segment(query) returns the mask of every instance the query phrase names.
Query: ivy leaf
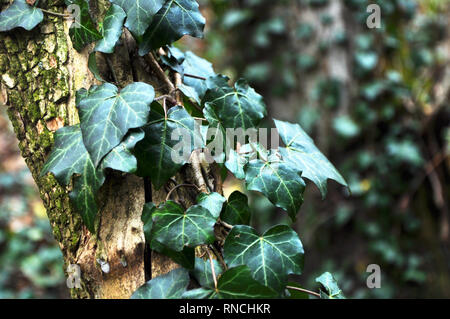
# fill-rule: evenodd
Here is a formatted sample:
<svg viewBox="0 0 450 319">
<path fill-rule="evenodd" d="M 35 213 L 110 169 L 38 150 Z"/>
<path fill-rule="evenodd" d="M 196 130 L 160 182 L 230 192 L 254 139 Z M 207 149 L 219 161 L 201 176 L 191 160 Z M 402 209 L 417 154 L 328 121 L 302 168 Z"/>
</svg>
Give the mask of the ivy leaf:
<svg viewBox="0 0 450 319">
<path fill-rule="evenodd" d="M 167 55 L 168 56 L 164 55 L 160 57 L 163 64 L 164 64 L 169 67 L 174 71 L 178 73 L 183 76 L 184 72 L 184 68 L 183 68 L 182 64 L 185 58 L 185 56 L 183 52 L 177 48 L 172 46 L 167 48 Z"/>
<path fill-rule="evenodd" d="M 207 78 L 215 75 L 213 68 L 211 63 L 204 59 L 199 57 L 193 53 L 188 50 L 185 54 L 184 60 L 181 66 L 183 67 L 185 73 L 188 74 L 202 77 Z M 207 86 L 205 80 L 184 76 L 183 79 L 183 84 L 179 87 L 182 92 L 186 96 L 195 100 L 199 105 L 207 90 Z"/>
<path fill-rule="evenodd" d="M 221 219 L 225 222 L 232 225 L 249 225 L 251 215 L 249 206 L 248 205 L 248 199 L 246 195 L 238 191 L 234 191 L 229 197 L 221 216 Z"/>
<path fill-rule="evenodd" d="M 172 201 L 167 201 L 156 209 L 152 214 L 153 222 L 152 239 L 153 239 L 176 251 L 181 251 L 185 246 L 192 247 L 202 244 L 212 243 L 214 240 L 214 227 L 216 220 L 209 212 L 208 210 L 198 205 L 192 206 L 185 212 L 181 206 Z"/>
<path fill-rule="evenodd" d="M 151 243 L 151 233 L 153 225 L 152 215 L 155 210 L 157 209 L 156 205 L 152 202 L 149 202 L 144 205 L 143 212 L 142 211 L 141 219 L 144 225 L 144 235 L 147 243 Z"/>
<path fill-rule="evenodd" d="M 244 79 L 238 80 L 233 88 L 228 85 L 228 78 L 218 74 L 217 76 L 208 78 L 207 83 L 208 89 L 202 101 L 208 114 L 214 113 L 217 114 L 220 124 L 225 128 L 241 128 L 245 130 L 253 127 L 257 127 L 262 118 L 266 115 L 266 108 L 261 96 L 252 89 Z"/>
<path fill-rule="evenodd" d="M 321 287 L 320 293 L 321 299 L 345 299 L 345 297 L 342 292 L 337 283 L 337 282 L 330 272 L 325 272 L 320 276 L 316 278 L 316 282 L 320 283 Z"/>
<path fill-rule="evenodd" d="M 157 190 L 161 188 L 167 181 L 170 177 L 174 176 L 177 172 L 189 159 L 190 155 L 195 148 L 203 146 L 203 142 L 201 137 L 195 128 L 195 121 L 180 105 L 172 108 L 168 111 L 167 118 L 162 114 L 152 110 L 149 119 L 149 123 L 143 127 L 145 134 L 145 138 L 136 145 L 135 153 L 138 159 L 138 176 L 150 176 L 153 184 Z M 178 132 L 181 136 L 177 139 L 172 139 L 172 134 L 177 135 Z M 183 151 L 182 156 L 177 150 Z"/>
<path fill-rule="evenodd" d="M 111 3 L 111 6 L 107 12 L 103 22 L 102 32 L 103 38 L 99 41 L 97 43 L 95 47 L 95 51 L 106 53 L 113 53 L 116 45 L 123 31 L 123 24 L 126 17 L 126 13 L 124 11 L 120 6 Z"/>
<path fill-rule="evenodd" d="M 105 180 L 105 176 L 101 170 L 96 169 L 92 161 L 88 155 L 86 158 L 83 175 L 74 177 L 74 184 L 72 192 L 70 192 L 69 196 L 75 208 L 81 214 L 84 224 L 93 234 L 95 230 L 95 218 L 98 212 L 98 207 L 96 197 L 97 192 L 103 184 Z"/>
<path fill-rule="evenodd" d="M 244 168 L 248 161 L 245 157 L 240 155 L 238 152 L 233 149 L 230 149 L 226 160 L 225 163 L 225 167 L 238 179 L 244 179 L 245 175 Z"/>
<path fill-rule="evenodd" d="M 133 34 L 135 37 L 139 37 L 143 35 L 149 26 L 154 16 L 162 7 L 165 1 L 166 0 L 111 0 L 109 1 L 119 6 L 126 12 L 127 18 L 125 25 Z"/>
<path fill-rule="evenodd" d="M 290 165 L 278 159 L 273 159 L 277 156 L 272 156 L 266 161 L 255 159 L 248 162 L 245 167 L 245 176 L 246 186 L 248 190 L 258 191 L 265 195 L 273 204 L 287 211 L 292 220 L 295 220 L 298 211 L 303 201 L 303 193 L 305 189 L 305 182 L 301 177 L 299 172 Z"/>
<path fill-rule="evenodd" d="M 70 28 L 69 33 L 72 40 L 73 47 L 78 51 L 80 51 L 88 44 L 101 39 L 102 35 L 98 32 L 93 22 L 89 13 L 89 4 L 87 0 L 69 0 L 65 3 L 70 4 L 78 5 L 80 9 L 79 18 L 74 21 Z"/>
<path fill-rule="evenodd" d="M 155 240 L 152 240 L 150 246 L 151 249 L 155 251 L 172 259 L 176 263 L 187 269 L 193 269 L 195 264 L 195 248 L 189 247 L 184 247 L 182 251 L 176 251 L 169 248 L 159 242 Z"/>
<path fill-rule="evenodd" d="M 149 281 L 135 291 L 131 297 L 131 299 L 180 299 L 182 295 L 185 291 L 189 283 L 189 275 L 187 270 L 182 268 L 178 268 L 171 271 L 167 274 L 159 276 Z"/>
<path fill-rule="evenodd" d="M 280 292 L 286 287 L 288 274 L 301 274 L 303 266 L 303 259 L 304 253 L 302 244 L 296 232 L 286 225 L 279 225 L 272 228 L 265 232 L 263 236 L 258 235 L 255 230 L 251 227 L 243 225 L 233 227 L 227 237 L 224 246 L 224 258 L 226 263 L 231 267 L 241 265 L 247 265 L 250 269 L 254 278 L 261 283 Z"/>
<path fill-rule="evenodd" d="M 96 57 L 96 52 L 94 51 L 89 54 L 88 63 L 88 67 L 90 71 L 98 81 L 103 82 L 105 82 L 101 76 L 98 67 Z M 87 91 L 86 91 L 82 93 L 86 95 L 87 95 Z M 78 96 L 81 98 L 84 96 Z M 80 100 L 79 98 L 78 101 Z"/>
<path fill-rule="evenodd" d="M 292 163 L 291 166 L 302 172 L 302 176 L 314 182 L 320 190 L 323 198 L 326 196 L 327 190 L 327 179 L 332 179 L 345 186 L 348 187 L 347 183 L 341 175 L 323 154 L 318 150 L 313 141 L 303 130 L 298 124 L 294 124 L 277 120 L 274 120 L 276 126 L 282 139 L 286 146 L 286 148 L 280 148 L 280 153 L 286 162 Z"/>
<path fill-rule="evenodd" d="M 152 86 L 144 83 L 136 82 L 129 85 L 122 89 L 119 94 L 117 87 L 112 84 L 108 83 L 91 88 L 88 95 L 80 99 L 78 107 L 79 111 L 84 143 L 96 167 L 105 155 L 122 141 L 129 129 L 139 127 L 145 125 L 150 110 L 149 106 L 154 98 L 154 90 Z"/>
<path fill-rule="evenodd" d="M 156 14 L 150 26 L 143 36 L 143 39 L 139 46 L 139 54 L 144 55 L 154 49 L 173 43 L 185 35 L 190 35 L 194 37 L 201 38 L 203 37 L 203 31 L 205 24 L 205 18 L 201 15 L 197 1 L 193 0 L 168 0 Z"/>
<path fill-rule="evenodd" d="M 220 215 L 223 205 L 226 200 L 223 196 L 216 192 L 213 192 L 208 194 L 202 193 L 200 193 L 197 198 L 197 204 L 207 209 L 213 217 L 217 219 Z"/>
<path fill-rule="evenodd" d="M 11 6 L 10 6 L 4 11 L 0 13 L 0 31 L 2 32 L 11 30 L 18 27 L 21 27 L 28 31 L 31 30 L 43 20 L 43 12 L 38 8 L 28 5 L 25 0 L 15 0 Z"/>
<path fill-rule="evenodd" d="M 243 265 L 242 266 L 231 268 L 224 272 L 218 280 L 217 290 L 211 289 L 201 288 L 188 291 L 183 294 L 182 298 L 202 299 L 206 298 L 215 299 L 252 299 L 275 298 L 279 295 L 270 288 L 262 285 L 257 281 L 253 279 L 250 269 L 247 266 Z"/>
<path fill-rule="evenodd" d="M 102 169 L 109 168 L 120 171 L 128 173 L 132 173 L 136 172 L 137 168 L 137 161 L 135 157 L 130 151 L 135 147 L 136 143 L 143 139 L 145 134 L 142 130 L 137 130 L 139 131 L 130 132 L 120 144 L 111 150 L 102 161 Z"/>
<path fill-rule="evenodd" d="M 193 271 L 194 276 L 202 287 L 214 289 L 214 282 L 211 264 L 210 260 L 205 260 L 201 258 L 195 258 L 195 267 Z M 216 279 L 222 274 L 223 270 L 217 260 L 213 259 L 213 264 L 215 271 Z"/>
<path fill-rule="evenodd" d="M 82 174 L 74 178 L 74 185 L 73 190 L 70 194 L 70 198 L 75 207 L 82 217 L 85 224 L 92 233 L 94 230 L 94 222 L 98 209 L 96 201 L 96 194 L 98 190 L 104 182 L 105 177 L 101 170 L 96 169 L 83 143 L 80 125 L 73 125 L 75 126 L 64 127 L 58 130 L 55 134 L 55 145 L 40 174 L 42 176 L 52 171 L 59 184 L 67 186 L 73 174 Z"/>
</svg>

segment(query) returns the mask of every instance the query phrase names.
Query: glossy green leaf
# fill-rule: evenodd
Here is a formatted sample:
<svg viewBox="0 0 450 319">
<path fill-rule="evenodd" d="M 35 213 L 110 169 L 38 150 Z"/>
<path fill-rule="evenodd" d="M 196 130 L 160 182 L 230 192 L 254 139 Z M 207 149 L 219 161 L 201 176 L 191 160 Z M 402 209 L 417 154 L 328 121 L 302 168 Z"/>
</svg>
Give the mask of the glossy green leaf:
<svg viewBox="0 0 450 319">
<path fill-rule="evenodd" d="M 245 130 L 249 128 L 257 127 L 266 114 L 266 108 L 261 96 L 252 89 L 245 80 L 241 79 L 236 82 L 234 88 L 228 86 L 228 78 L 222 75 L 218 75 L 207 79 L 207 83 L 208 89 L 202 101 L 205 106 L 205 111 L 209 114 L 213 113 L 217 114 L 218 120 L 224 128 L 241 128 Z"/>
<path fill-rule="evenodd" d="M 100 72 L 98 68 L 96 57 L 96 52 L 94 51 L 89 54 L 88 63 L 88 67 L 90 71 L 98 81 L 103 82 L 105 82 L 105 80 L 101 77 Z M 87 92 L 88 91 L 83 92 L 86 93 L 85 95 L 87 95 Z M 81 99 L 84 96 L 80 96 Z M 80 100 L 79 98 L 78 101 Z"/>
<path fill-rule="evenodd" d="M 96 193 L 103 183 L 105 179 L 105 177 L 101 170 L 96 169 L 83 143 L 81 130 L 79 124 L 74 126 L 64 127 L 58 130 L 55 134 L 55 145 L 41 172 L 41 176 L 46 174 L 52 172 L 59 183 L 63 185 L 68 185 L 73 174 L 77 174 L 82 175 L 74 177 L 74 183 L 73 190 L 69 195 L 76 209 L 81 215 L 85 224 L 92 233 L 94 230 L 94 222 L 98 209 L 96 201 Z"/>
<path fill-rule="evenodd" d="M 252 299 L 275 298 L 279 295 L 275 291 L 268 287 L 262 285 L 257 281 L 252 278 L 252 274 L 250 270 L 247 266 L 243 265 L 242 266 L 231 268 L 222 274 L 218 281 L 218 285 L 217 290 L 204 288 L 201 288 L 188 291 L 183 294 L 182 298 L 199 299 Z"/>
<path fill-rule="evenodd" d="M 135 147 L 136 143 L 143 139 L 145 134 L 141 129 L 129 133 L 119 145 L 114 148 L 107 154 L 103 160 L 101 165 L 102 169 L 109 168 L 120 171 L 128 173 L 132 173 L 136 172 L 137 168 L 137 161 L 131 150 Z"/>
<path fill-rule="evenodd" d="M 313 141 L 303 130 L 298 124 L 294 124 L 277 120 L 274 120 L 277 128 L 282 139 L 286 146 L 286 148 L 280 148 L 280 152 L 284 160 L 290 163 L 292 167 L 301 172 L 303 177 L 307 178 L 315 183 L 321 192 L 324 197 L 327 192 L 327 179 L 332 179 L 345 186 L 348 186 L 344 179 L 336 169 L 322 153 L 318 150 Z"/>
<path fill-rule="evenodd" d="M 159 276 L 149 281 L 135 291 L 131 297 L 131 299 L 180 299 L 185 291 L 189 283 L 189 275 L 187 270 L 182 268 L 178 268 L 171 271 L 167 274 Z"/>
<path fill-rule="evenodd" d="M 0 31 L 2 32 L 11 30 L 18 27 L 21 27 L 28 31 L 31 30 L 43 20 L 43 12 L 38 8 L 28 5 L 25 0 L 15 0 L 12 5 L 5 10 L 0 13 Z"/>
<path fill-rule="evenodd" d="M 152 240 L 150 246 L 151 249 L 155 251 L 172 259 L 176 263 L 187 269 L 194 269 L 195 261 L 195 248 L 189 247 L 185 247 L 180 251 L 176 251 L 167 247 L 156 240 Z"/>
<path fill-rule="evenodd" d="M 151 241 L 151 233 L 153 225 L 153 221 L 152 216 L 153 212 L 157 209 L 156 205 L 152 202 L 149 202 L 144 205 L 143 211 L 141 217 L 142 221 L 144 225 L 144 235 L 147 242 L 148 243 L 152 242 Z"/>
<path fill-rule="evenodd" d="M 193 0 L 167 0 L 164 5 L 156 14 L 150 26 L 143 36 L 143 40 L 139 46 L 139 54 L 144 55 L 153 50 L 163 46 L 168 45 L 176 41 L 185 35 L 190 35 L 194 37 L 203 38 L 203 29 L 205 25 L 205 18 L 201 15 L 197 1 Z"/>
<path fill-rule="evenodd" d="M 91 18 L 89 11 L 89 4 L 87 0 L 69 0 L 65 3 L 78 5 L 80 9 L 80 13 L 79 19 L 75 19 L 70 28 L 69 32 L 72 42 L 73 47 L 78 51 L 80 51 L 88 44 L 101 39 L 102 35 L 97 30 L 94 23 Z"/>
<path fill-rule="evenodd" d="M 214 289 L 214 280 L 213 276 L 211 263 L 209 259 L 195 258 L 195 267 L 193 271 L 194 276 L 202 287 Z M 223 270 L 217 260 L 213 259 L 213 265 L 215 272 L 216 279 L 222 274 Z"/>
<path fill-rule="evenodd" d="M 172 259 L 176 263 L 188 269 L 194 269 L 195 259 L 195 249 L 188 247 L 184 247 L 182 251 L 175 251 L 169 248 L 157 241 L 152 238 L 153 219 L 152 218 L 153 212 L 158 208 L 151 202 L 144 204 L 144 207 L 141 218 L 144 224 L 144 233 L 146 242 L 150 244 L 150 248 Z"/>
<path fill-rule="evenodd" d="M 296 232 L 286 225 L 279 225 L 272 228 L 265 232 L 262 236 L 258 235 L 252 227 L 241 225 L 233 227 L 227 238 L 224 245 L 224 258 L 226 263 L 231 267 L 241 265 L 247 265 L 251 270 L 253 277 L 261 283 L 274 289 L 280 292 L 286 287 L 288 274 L 301 274 L 303 266 L 303 259 L 304 253 L 302 244 Z"/>
<path fill-rule="evenodd" d="M 95 47 L 95 51 L 106 53 L 113 53 L 116 45 L 119 39 L 122 34 L 123 28 L 123 24 L 126 17 L 126 14 L 122 8 L 118 5 L 112 4 L 107 12 L 103 22 L 102 32 L 103 38 L 99 41 L 97 43 Z"/>
<path fill-rule="evenodd" d="M 339 287 L 337 282 L 330 272 L 325 272 L 320 276 L 316 278 L 316 282 L 320 283 L 321 287 L 320 295 L 322 299 L 345 299 L 345 297 L 342 292 L 342 291 Z"/>
<path fill-rule="evenodd" d="M 265 195 L 273 204 L 287 211 L 292 220 L 295 220 L 298 211 L 303 201 L 303 193 L 305 189 L 305 182 L 301 177 L 299 172 L 290 165 L 276 158 L 276 156 L 272 156 L 267 161 L 259 159 L 251 160 L 245 167 L 245 176 L 246 186 L 248 190 L 258 191 Z"/>
<path fill-rule="evenodd" d="M 213 217 L 217 219 L 219 217 L 222 210 L 223 205 L 226 200 L 223 196 L 218 193 L 214 192 L 207 194 L 203 193 L 199 194 L 197 198 L 197 204 L 207 209 Z"/>
<path fill-rule="evenodd" d="M 111 0 L 109 1 L 119 6 L 126 12 L 127 18 L 125 25 L 133 34 L 134 36 L 139 37 L 143 35 L 148 28 L 154 16 L 162 7 L 165 1 L 166 0 Z"/>
<path fill-rule="evenodd" d="M 216 75 L 215 74 L 211 63 L 204 59 L 199 57 L 193 53 L 187 50 L 182 66 L 185 73 L 188 74 L 206 78 Z M 207 90 L 206 81 L 202 79 L 198 79 L 187 76 L 183 76 L 183 85 L 180 86 L 180 90 L 188 97 L 194 99 L 199 105 Z"/>
<path fill-rule="evenodd" d="M 234 191 L 229 197 L 224 209 L 221 215 L 221 219 L 225 222 L 232 225 L 249 225 L 251 215 L 249 206 L 248 205 L 248 199 L 246 195 L 238 191 Z"/>
<path fill-rule="evenodd" d="M 198 205 L 192 206 L 185 211 L 180 205 L 172 201 L 167 201 L 156 209 L 152 214 L 153 222 L 152 239 L 153 239 L 176 251 L 181 251 L 185 246 L 192 247 L 202 244 L 212 243 L 214 240 L 214 227 L 216 220 L 209 212 L 208 210 Z"/>
<path fill-rule="evenodd" d="M 144 83 L 137 82 L 128 85 L 119 92 L 116 86 L 110 83 L 106 83 L 100 86 L 95 86 L 89 90 L 89 94 L 81 99 L 78 106 L 84 143 L 96 167 L 105 155 L 120 143 L 130 128 L 137 128 L 146 124 L 150 108 L 150 104 L 154 98 L 154 90 L 152 86 Z"/>
<path fill-rule="evenodd" d="M 197 132 L 195 128 L 195 121 L 180 105 L 172 108 L 168 111 L 167 118 L 162 114 L 152 111 L 149 117 L 149 123 L 143 127 L 145 134 L 145 138 L 136 145 L 135 153 L 138 159 L 138 176 L 150 176 L 153 184 L 157 189 L 161 188 L 167 181 L 170 177 L 174 176 L 177 172 L 189 159 L 191 153 L 196 147 L 200 148 L 203 144 L 202 138 Z"/>
</svg>

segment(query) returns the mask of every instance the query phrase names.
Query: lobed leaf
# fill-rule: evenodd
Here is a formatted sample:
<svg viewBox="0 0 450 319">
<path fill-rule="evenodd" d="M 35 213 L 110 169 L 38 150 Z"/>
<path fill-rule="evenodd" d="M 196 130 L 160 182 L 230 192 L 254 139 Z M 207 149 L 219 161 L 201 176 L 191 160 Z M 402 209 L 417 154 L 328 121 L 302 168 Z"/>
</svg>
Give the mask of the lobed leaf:
<svg viewBox="0 0 450 319">
<path fill-rule="evenodd" d="M 94 50 L 105 53 L 113 53 L 116 45 L 123 31 L 123 24 L 126 17 L 125 11 L 119 6 L 115 4 L 112 4 L 107 12 L 103 21 L 102 34 L 103 38 L 97 42 Z"/>
<path fill-rule="evenodd" d="M 277 120 L 274 120 L 276 126 L 282 139 L 286 146 L 286 148 L 280 148 L 280 153 L 285 161 L 291 163 L 291 166 L 301 173 L 303 177 L 307 178 L 316 184 L 324 198 L 327 192 L 327 179 L 332 179 L 343 185 L 348 187 L 347 183 L 341 175 L 329 161 L 319 150 L 315 145 L 313 141 L 303 130 L 298 124 L 294 124 Z"/>
<path fill-rule="evenodd" d="M 167 274 L 159 276 L 149 281 L 135 291 L 131 297 L 131 299 L 177 299 L 181 298 L 187 287 L 189 283 L 189 275 L 187 270 L 182 268 L 178 268 L 171 271 Z"/>
<path fill-rule="evenodd" d="M 127 17 L 125 25 L 133 34 L 134 36 L 138 38 L 143 35 L 148 28 L 155 14 L 161 9 L 164 4 L 165 0 L 111 0 L 109 1 L 121 7 L 126 13 Z"/>
<path fill-rule="evenodd" d="M 31 30 L 43 20 L 43 12 L 38 8 L 28 5 L 25 0 L 15 0 L 8 8 L 0 13 L 0 32 L 8 31 L 18 27 L 21 27 L 29 31 Z"/>
<path fill-rule="evenodd" d="M 146 124 L 150 109 L 149 105 L 154 99 L 154 90 L 152 86 L 141 82 L 136 82 L 128 85 L 123 89 L 119 93 L 117 87 L 110 83 L 106 83 L 100 86 L 95 86 L 90 89 L 88 95 L 80 99 L 78 106 L 84 143 L 96 167 L 98 166 L 103 157 L 107 154 L 122 141 L 129 129 L 136 128 Z"/>
<path fill-rule="evenodd" d="M 265 232 L 262 236 L 258 235 L 252 227 L 240 225 L 234 227 L 228 235 L 224 245 L 224 258 L 226 263 L 231 267 L 241 265 L 247 265 L 250 269 L 253 277 L 262 284 L 280 292 L 285 288 L 289 274 L 301 274 L 303 266 L 303 259 L 304 253 L 302 244 L 296 232 L 286 225 L 279 225 L 272 228 Z"/>
<path fill-rule="evenodd" d="M 163 46 L 171 44 L 185 35 L 190 35 L 194 37 L 203 38 L 203 29 L 205 25 L 205 18 L 201 15 L 197 1 L 193 0 L 167 0 L 161 9 L 156 14 L 150 26 L 143 36 L 143 39 L 139 46 L 139 54 L 144 55 L 153 50 Z"/>
<path fill-rule="evenodd" d="M 152 215 L 153 220 L 152 239 L 162 243 L 169 248 L 175 251 L 181 251 L 185 246 L 192 247 L 202 244 L 208 244 L 214 242 L 214 227 L 216 220 L 207 209 L 197 205 L 189 207 L 186 212 L 180 205 L 172 201 L 167 201 L 156 209 Z"/>
<path fill-rule="evenodd" d="M 244 194 L 238 191 L 234 191 L 229 197 L 224 209 L 221 215 L 221 220 L 229 224 L 234 225 L 249 225 L 251 215 L 249 206 L 248 205 L 248 197 Z"/>
</svg>

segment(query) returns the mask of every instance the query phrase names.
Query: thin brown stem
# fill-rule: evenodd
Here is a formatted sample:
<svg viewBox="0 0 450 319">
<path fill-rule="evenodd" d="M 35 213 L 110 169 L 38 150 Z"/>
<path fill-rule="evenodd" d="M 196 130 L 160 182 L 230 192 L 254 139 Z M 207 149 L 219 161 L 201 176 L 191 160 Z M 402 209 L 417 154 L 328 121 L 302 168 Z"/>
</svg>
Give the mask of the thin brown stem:
<svg viewBox="0 0 450 319">
<path fill-rule="evenodd" d="M 233 228 L 233 226 L 221 220 L 218 222 L 226 228 L 231 229 Z"/>
<path fill-rule="evenodd" d="M 39 8 L 41 11 L 47 14 L 57 16 L 66 18 L 70 18 L 72 16 L 69 14 L 67 14 L 55 12 L 47 10 L 40 8 Z"/>
<path fill-rule="evenodd" d="M 158 77 L 166 84 L 169 90 L 169 92 L 173 92 L 175 89 L 175 87 L 164 71 L 159 64 L 151 52 L 145 56 L 146 61 L 147 61 L 155 72 Z"/>
<path fill-rule="evenodd" d="M 168 193 L 166 197 L 166 201 L 167 201 L 171 198 L 170 197 L 174 190 L 175 190 L 181 187 L 193 187 L 197 189 L 199 192 L 200 190 L 196 185 L 192 184 L 180 184 L 176 186 L 171 189 Z"/>
<path fill-rule="evenodd" d="M 286 286 L 287 289 L 295 290 L 307 293 L 309 294 L 320 298 L 320 294 L 309 290 L 297 287 L 290 286 Z"/>
<path fill-rule="evenodd" d="M 215 271 L 215 269 L 212 256 L 210 252 L 209 253 L 209 249 L 206 249 L 206 251 L 208 255 L 211 267 L 212 274 L 214 282 L 215 289 L 217 289 L 217 279 Z"/>
<path fill-rule="evenodd" d="M 184 76 L 189 77 L 196 79 L 202 80 L 206 80 L 206 78 L 204 77 L 199 76 L 190 74 L 184 73 Z"/>
</svg>

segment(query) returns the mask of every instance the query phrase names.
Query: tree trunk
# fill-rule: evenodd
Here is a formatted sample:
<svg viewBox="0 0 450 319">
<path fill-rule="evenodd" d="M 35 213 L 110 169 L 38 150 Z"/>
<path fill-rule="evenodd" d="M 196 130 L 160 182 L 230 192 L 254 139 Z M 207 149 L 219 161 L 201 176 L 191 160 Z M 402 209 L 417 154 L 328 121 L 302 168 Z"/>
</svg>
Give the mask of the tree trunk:
<svg viewBox="0 0 450 319">
<path fill-rule="evenodd" d="M 156 253 L 146 254 L 141 213 L 146 199 L 158 203 L 164 199 L 169 189 L 153 190 L 151 198 L 145 191 L 144 179 L 132 175 L 115 172 L 110 174 L 99 193 L 98 231 L 94 234 L 89 233 L 83 225 L 80 215 L 71 206 L 68 195 L 70 188 L 62 188 L 51 175 L 40 177 L 40 171 L 53 145 L 53 133 L 62 126 L 73 125 L 79 122 L 75 102 L 75 91 L 98 83 L 88 69 L 88 56 L 94 45 L 88 46 L 80 53 L 73 49 L 68 33 L 70 22 L 60 17 L 46 14 L 43 22 L 30 32 L 19 29 L 0 34 L 0 57 L 2 102 L 8 106 L 8 113 L 18 139 L 21 152 L 36 182 L 53 230 L 54 237 L 58 241 L 64 257 L 65 270 L 71 264 L 80 265 L 82 289 L 72 288 L 71 292 L 72 298 L 129 298 L 134 291 L 152 276 L 157 276 L 178 266 L 167 258 Z M 144 60 L 136 55 L 133 41 L 128 32 L 123 33 L 121 44 L 106 62 L 104 55 L 99 56 L 99 69 L 108 77 L 108 66 L 112 65 L 114 76 L 120 88 L 133 81 L 143 81 L 153 85 L 157 89 L 164 86 L 156 72 L 144 64 Z M 56 12 L 63 12 L 66 7 L 63 0 L 40 0 L 39 7 Z M 174 178 L 178 181 L 199 184 L 191 167 L 187 166 Z M 107 0 L 89 1 L 99 22 L 107 9 L 108 1 Z M 176 192 L 187 206 L 192 205 L 196 195 L 192 190 L 180 189 Z M 1 0 L 2 10 L 10 1 Z M 156 92 L 163 95 L 169 92 Z"/>
</svg>

